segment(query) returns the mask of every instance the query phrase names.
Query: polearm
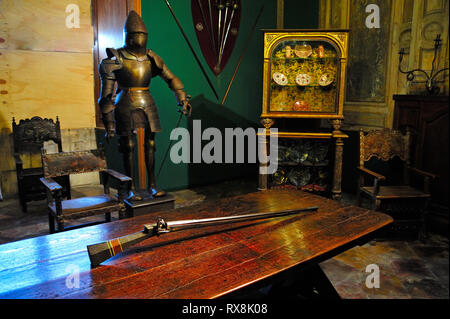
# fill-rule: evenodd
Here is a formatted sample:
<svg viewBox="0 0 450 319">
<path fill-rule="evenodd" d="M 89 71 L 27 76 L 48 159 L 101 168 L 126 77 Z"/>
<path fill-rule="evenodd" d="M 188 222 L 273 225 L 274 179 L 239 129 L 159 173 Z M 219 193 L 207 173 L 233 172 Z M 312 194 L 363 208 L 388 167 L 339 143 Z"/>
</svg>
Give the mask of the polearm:
<svg viewBox="0 0 450 319">
<path fill-rule="evenodd" d="M 278 217 L 296 214 L 307 211 L 316 211 L 319 207 L 313 206 L 311 207 L 272 212 L 258 213 L 230 216 L 188 220 L 170 221 L 166 222 L 163 218 L 158 217 L 156 223 L 152 224 L 144 225 L 144 230 L 140 232 L 117 238 L 104 242 L 87 246 L 88 253 L 92 266 L 96 266 L 110 258 L 129 249 L 134 245 L 150 237 L 157 236 L 165 233 L 178 231 L 215 225 L 220 225 L 238 222 Z"/>
<path fill-rule="evenodd" d="M 235 68 L 234 74 L 233 75 L 229 83 L 225 94 L 221 102 L 221 106 L 222 105 L 224 104 L 231 87 L 239 68 L 244 56 L 245 52 L 252 37 L 253 33 L 256 28 L 257 23 L 262 13 L 264 6 L 265 5 L 262 5 L 258 13 L 253 26 L 252 27 L 251 32 L 247 40 L 238 62 Z"/>
<path fill-rule="evenodd" d="M 219 97 L 210 80 L 206 73 L 206 72 L 201 63 L 190 42 L 181 25 L 172 8 L 168 0 L 165 0 L 166 4 L 170 11 L 183 36 L 191 51 L 204 76 L 213 92 L 217 100 L 219 100 Z"/>
<path fill-rule="evenodd" d="M 197 0 L 197 5 L 199 6 L 201 13 L 203 22 L 210 38 L 211 43 L 210 43 L 212 48 L 216 53 L 216 49 L 214 44 L 213 44 L 214 42 L 212 30 L 211 31 L 206 19 L 207 21 L 206 16 L 202 5 L 201 0 Z"/>
</svg>

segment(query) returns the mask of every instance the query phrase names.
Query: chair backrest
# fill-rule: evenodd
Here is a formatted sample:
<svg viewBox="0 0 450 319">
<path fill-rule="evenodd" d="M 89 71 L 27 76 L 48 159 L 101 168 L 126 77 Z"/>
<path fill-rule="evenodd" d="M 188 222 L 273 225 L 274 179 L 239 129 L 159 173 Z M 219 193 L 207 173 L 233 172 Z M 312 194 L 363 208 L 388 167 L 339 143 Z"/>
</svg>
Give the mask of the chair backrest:
<svg viewBox="0 0 450 319">
<path fill-rule="evenodd" d="M 375 157 L 382 161 L 386 162 L 397 156 L 408 165 L 410 164 L 410 153 L 409 149 L 410 143 L 410 134 L 408 130 L 405 135 L 398 131 L 387 129 L 383 129 L 381 130 L 376 130 L 370 131 L 366 134 L 362 131 L 360 131 L 360 166 L 364 166 L 364 162 L 368 161 L 373 157 Z"/>
<path fill-rule="evenodd" d="M 46 154 L 44 150 L 42 153 L 42 161 L 44 173 L 44 177 L 49 178 L 73 174 L 87 173 L 88 172 L 103 171 L 107 169 L 107 166 L 104 153 L 102 149 L 97 150 L 84 151 L 70 152 L 63 152 L 50 154 Z"/>
<path fill-rule="evenodd" d="M 52 119 L 43 118 L 36 116 L 30 119 L 21 119 L 17 125 L 14 117 L 12 121 L 13 132 L 14 152 L 17 154 L 21 154 L 26 152 L 35 153 L 39 153 L 45 142 L 51 140 L 58 145 L 58 152 L 62 151 L 60 124 L 58 116 L 55 123 Z"/>
</svg>

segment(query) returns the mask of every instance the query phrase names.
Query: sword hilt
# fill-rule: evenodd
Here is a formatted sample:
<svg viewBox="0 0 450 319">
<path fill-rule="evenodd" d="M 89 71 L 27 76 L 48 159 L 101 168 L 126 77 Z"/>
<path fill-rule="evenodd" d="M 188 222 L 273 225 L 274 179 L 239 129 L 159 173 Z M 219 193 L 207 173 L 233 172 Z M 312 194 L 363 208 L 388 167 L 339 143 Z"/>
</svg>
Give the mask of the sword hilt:
<svg viewBox="0 0 450 319">
<path fill-rule="evenodd" d="M 183 103 L 182 107 L 177 110 L 178 112 L 183 113 L 183 114 L 188 116 L 189 117 L 191 115 L 192 107 L 189 103 L 191 96 L 189 95 L 187 95 L 185 100 L 181 103 Z M 187 103 L 188 106 L 189 104 L 189 109 L 187 112 L 184 108 L 184 105 Z"/>
</svg>

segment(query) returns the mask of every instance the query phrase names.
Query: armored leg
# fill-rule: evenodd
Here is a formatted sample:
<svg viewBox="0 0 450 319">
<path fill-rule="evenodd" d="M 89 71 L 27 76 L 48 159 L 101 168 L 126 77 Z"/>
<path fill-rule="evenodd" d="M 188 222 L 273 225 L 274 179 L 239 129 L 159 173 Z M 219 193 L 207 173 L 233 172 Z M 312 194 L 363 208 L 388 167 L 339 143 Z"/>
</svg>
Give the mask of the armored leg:
<svg viewBox="0 0 450 319">
<path fill-rule="evenodd" d="M 149 191 L 153 196 L 157 197 L 164 196 L 165 192 L 157 189 L 156 185 L 156 181 L 154 172 L 155 164 L 155 134 L 148 129 L 146 129 L 145 148 L 146 166 L 148 179 Z"/>
<path fill-rule="evenodd" d="M 131 177 L 133 180 L 129 187 L 128 191 L 129 195 L 131 195 L 133 200 L 142 200 L 142 198 L 135 194 L 135 174 L 134 155 L 134 151 L 135 143 L 132 135 L 126 136 L 120 136 L 119 142 L 120 144 L 120 151 L 123 155 L 123 159 L 125 171 L 127 176 Z"/>
</svg>

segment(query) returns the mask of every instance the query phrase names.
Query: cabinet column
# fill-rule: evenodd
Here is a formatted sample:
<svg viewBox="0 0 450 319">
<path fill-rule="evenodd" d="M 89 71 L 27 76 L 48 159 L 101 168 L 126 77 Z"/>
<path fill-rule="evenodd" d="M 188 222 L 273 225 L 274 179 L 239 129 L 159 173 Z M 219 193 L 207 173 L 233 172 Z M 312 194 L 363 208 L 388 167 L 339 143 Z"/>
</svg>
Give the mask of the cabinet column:
<svg viewBox="0 0 450 319">
<path fill-rule="evenodd" d="M 341 137 L 337 138 L 336 137 L 335 148 L 335 152 L 334 173 L 333 183 L 332 194 L 332 198 L 336 200 L 340 200 L 341 198 L 341 191 L 342 169 L 342 165 L 343 147 L 344 143 L 342 138 Z"/>
<path fill-rule="evenodd" d="M 258 157 L 259 161 L 258 184 L 258 190 L 268 190 L 268 174 L 267 174 L 269 163 L 268 159 L 269 153 L 269 145 L 268 141 L 267 132 L 273 126 L 275 122 L 273 119 L 267 118 L 263 118 L 260 123 L 265 127 L 264 134 L 258 134 L 258 151 L 259 155 Z M 261 162 L 260 159 L 266 159 L 266 162 L 264 163 Z"/>
<path fill-rule="evenodd" d="M 258 184 L 258 190 L 267 190 L 268 188 L 268 174 L 262 174 L 262 172 L 268 173 L 267 172 L 267 168 L 269 164 L 269 162 L 263 163 L 259 160 L 259 165 L 258 170 L 259 168 L 258 177 L 259 175 Z M 268 158 L 268 140 L 266 135 L 258 135 L 258 145 L 259 159 L 266 158 Z"/>
<path fill-rule="evenodd" d="M 340 200 L 342 191 L 341 190 L 342 173 L 343 151 L 344 142 L 343 139 L 344 134 L 340 130 L 341 125 L 342 121 L 340 120 L 332 120 L 332 124 L 334 129 L 333 134 L 334 139 L 335 137 L 335 148 L 334 171 L 333 177 L 332 198 L 335 200 Z"/>
</svg>

